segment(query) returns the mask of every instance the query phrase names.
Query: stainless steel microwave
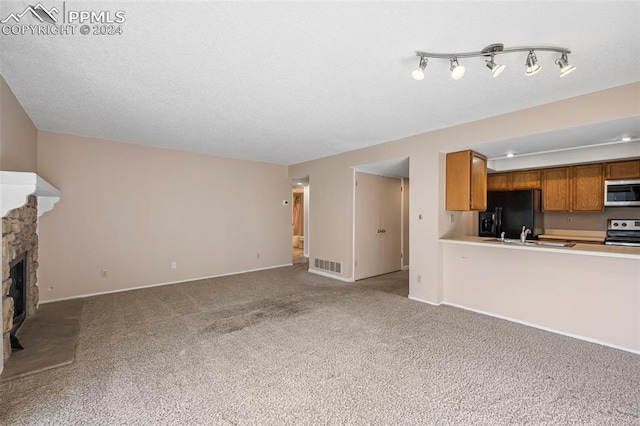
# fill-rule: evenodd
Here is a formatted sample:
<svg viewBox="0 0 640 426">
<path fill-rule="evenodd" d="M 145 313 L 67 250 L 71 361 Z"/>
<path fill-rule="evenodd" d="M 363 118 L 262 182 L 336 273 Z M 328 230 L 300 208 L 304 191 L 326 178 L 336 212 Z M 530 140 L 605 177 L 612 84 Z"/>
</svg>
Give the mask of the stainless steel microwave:
<svg viewBox="0 0 640 426">
<path fill-rule="evenodd" d="M 633 179 L 629 180 L 605 180 L 604 197 L 606 207 L 628 207 L 632 206 L 636 207 L 640 207 L 640 179 Z"/>
</svg>

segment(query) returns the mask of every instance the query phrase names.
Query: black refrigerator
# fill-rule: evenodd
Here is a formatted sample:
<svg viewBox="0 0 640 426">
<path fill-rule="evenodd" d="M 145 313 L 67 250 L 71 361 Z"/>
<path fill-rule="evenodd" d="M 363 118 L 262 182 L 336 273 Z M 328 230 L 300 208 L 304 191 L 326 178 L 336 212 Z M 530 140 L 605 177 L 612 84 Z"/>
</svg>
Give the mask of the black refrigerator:
<svg viewBox="0 0 640 426">
<path fill-rule="evenodd" d="M 541 210 L 541 191 L 537 189 L 530 189 L 526 190 L 506 191 L 487 191 L 487 211 L 479 213 L 479 236 L 500 237 L 503 231 L 506 238 L 519 239 L 523 226 L 532 231 L 526 238 L 535 240 L 543 231 L 543 214 Z"/>
</svg>

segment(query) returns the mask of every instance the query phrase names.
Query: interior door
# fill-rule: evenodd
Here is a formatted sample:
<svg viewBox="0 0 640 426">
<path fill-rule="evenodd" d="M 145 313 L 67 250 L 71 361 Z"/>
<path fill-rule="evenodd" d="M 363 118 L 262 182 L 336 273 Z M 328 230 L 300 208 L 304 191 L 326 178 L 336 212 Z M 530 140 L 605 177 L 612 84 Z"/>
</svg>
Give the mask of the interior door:
<svg viewBox="0 0 640 426">
<path fill-rule="evenodd" d="M 397 179 L 361 173 L 356 173 L 355 216 L 355 278 L 356 280 L 400 270 L 401 236 L 401 180 Z"/>
</svg>

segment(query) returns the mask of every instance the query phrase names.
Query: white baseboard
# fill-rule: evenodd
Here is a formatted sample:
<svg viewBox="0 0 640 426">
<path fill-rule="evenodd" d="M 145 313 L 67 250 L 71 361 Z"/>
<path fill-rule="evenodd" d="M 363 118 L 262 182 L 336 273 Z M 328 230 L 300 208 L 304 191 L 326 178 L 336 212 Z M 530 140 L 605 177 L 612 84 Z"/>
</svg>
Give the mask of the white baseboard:
<svg viewBox="0 0 640 426">
<path fill-rule="evenodd" d="M 309 268 L 308 272 L 329 278 L 335 279 L 341 281 L 350 283 L 354 282 L 353 278 L 348 278 L 332 274 L 319 270 L 311 268 Z"/>
<path fill-rule="evenodd" d="M 106 291 L 73 296 L 43 301 L 39 301 L 39 305 L 48 303 L 96 296 L 115 293 L 130 291 L 141 289 L 170 285 L 202 280 L 227 276 L 238 275 L 247 273 L 292 266 L 292 262 L 287 264 L 277 265 L 273 266 L 248 270 L 215 275 L 168 282 L 144 285 L 140 286 Z"/>
<path fill-rule="evenodd" d="M 409 295 L 408 298 L 415 301 L 427 304 L 434 306 L 439 306 L 443 303 L 436 303 L 432 302 L 422 299 Z"/>
<path fill-rule="evenodd" d="M 500 315 L 452 303 L 444 302 L 441 304 L 470 311 L 481 314 L 517 323 L 523 325 L 539 329 L 561 335 L 581 340 L 606 346 L 640 355 L 640 350 L 636 350 L 616 345 L 596 339 L 562 331 L 513 318 Z"/>
</svg>

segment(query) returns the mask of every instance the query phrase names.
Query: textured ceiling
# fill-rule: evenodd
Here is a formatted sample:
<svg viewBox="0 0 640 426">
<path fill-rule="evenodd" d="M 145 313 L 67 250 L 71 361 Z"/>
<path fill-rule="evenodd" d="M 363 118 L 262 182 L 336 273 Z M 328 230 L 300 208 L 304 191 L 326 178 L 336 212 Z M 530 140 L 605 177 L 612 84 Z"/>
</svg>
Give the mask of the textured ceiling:
<svg viewBox="0 0 640 426">
<path fill-rule="evenodd" d="M 281 164 L 292 164 L 551 102 L 640 80 L 640 3 L 636 1 L 578 1 L 365 2 L 137 2 L 42 1 L 43 6 L 68 10 L 125 11 L 122 35 L 33 36 L 0 34 L 0 71 L 38 129 Z M 417 65 L 416 50 L 438 52 L 475 51 L 497 41 L 507 46 L 546 45 L 569 47 L 573 52 L 568 59 L 578 70 L 560 80 L 554 54 L 541 52 L 537 56 L 545 69 L 533 78 L 524 76 L 524 55 L 513 54 L 498 57 L 508 68 L 495 80 L 480 58 L 466 59 L 467 75 L 457 82 L 450 78 L 447 61 L 430 60 L 424 81 L 414 81 L 410 74 Z M 0 0 L 0 19 L 25 9 L 28 3 Z M 23 22 L 39 23 L 26 15 Z"/>
</svg>

